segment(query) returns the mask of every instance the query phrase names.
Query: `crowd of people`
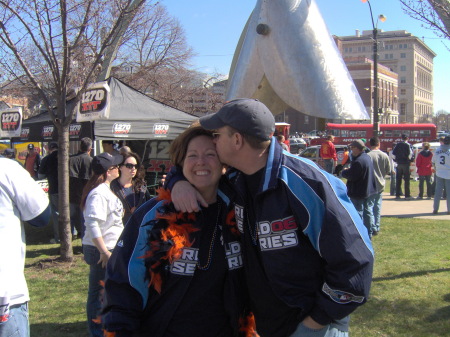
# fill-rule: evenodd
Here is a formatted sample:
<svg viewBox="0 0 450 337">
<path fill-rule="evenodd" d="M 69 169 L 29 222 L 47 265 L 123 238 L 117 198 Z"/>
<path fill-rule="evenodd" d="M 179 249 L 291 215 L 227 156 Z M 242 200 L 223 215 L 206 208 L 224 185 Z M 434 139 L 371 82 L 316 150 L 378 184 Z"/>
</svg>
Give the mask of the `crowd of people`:
<svg viewBox="0 0 450 337">
<path fill-rule="evenodd" d="M 336 152 L 331 135 L 320 153 L 327 163 L 323 169 L 309 161 L 283 150 L 283 139 L 274 137 L 275 122 L 273 115 L 262 102 L 252 99 L 238 99 L 226 103 L 217 113 L 205 116 L 175 139 L 170 148 L 171 171 L 156 197 L 151 198 L 147 190 L 141 159 L 127 147 L 115 149 L 111 141 L 102 141 L 104 153 L 91 157 L 92 139 L 82 138 L 79 152 L 69 158 L 70 207 L 72 229 L 82 240 L 84 258 L 89 267 L 86 311 L 89 336 L 103 336 L 106 332 L 121 336 L 192 336 L 219 337 L 258 334 L 263 337 L 348 336 L 350 314 L 368 300 L 374 260 L 371 238 L 379 233 L 382 198 L 387 176 L 396 173 L 395 196 L 401 197 L 403 180 L 406 199 L 410 200 L 409 163 L 414 157 L 406 135 L 389 156 L 380 150 L 379 138 L 351 142 L 339 175 L 348 181 L 346 186 L 336 174 Z M 23 273 L 24 253 L 23 220 L 35 225 L 44 225 L 53 217 L 55 243 L 60 240 L 58 232 L 58 145 L 50 142 L 48 155 L 41 159 L 31 145 L 25 165 L 22 169 L 7 150 L 0 160 L 6 169 L 0 172 L 0 201 L 6 208 L 0 215 L 11 222 L 14 232 L 0 224 L 0 250 L 11 248 L 16 255 L 13 261 L 0 262 L 0 337 L 6 336 L 15 329 L 20 329 L 19 336 L 29 336 L 27 315 L 12 319 L 17 311 L 27 312 L 28 297 Z M 450 137 L 446 137 L 433 156 L 426 142 L 416 160 L 419 176 L 419 198 L 424 198 L 424 183 L 431 198 L 431 176 L 435 171 L 436 188 L 433 212 L 437 213 L 442 192 L 450 186 Z M 49 183 L 48 199 L 35 180 L 45 176 Z"/>
</svg>

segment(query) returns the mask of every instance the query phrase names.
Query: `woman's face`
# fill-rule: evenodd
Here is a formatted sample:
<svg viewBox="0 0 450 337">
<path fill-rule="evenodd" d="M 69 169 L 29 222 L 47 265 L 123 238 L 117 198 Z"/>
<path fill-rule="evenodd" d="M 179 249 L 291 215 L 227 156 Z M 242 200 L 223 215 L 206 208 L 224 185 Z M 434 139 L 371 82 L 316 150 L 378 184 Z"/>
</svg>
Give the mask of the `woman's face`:
<svg viewBox="0 0 450 337">
<path fill-rule="evenodd" d="M 137 172 L 137 161 L 134 157 L 130 156 L 131 157 L 126 158 L 122 165 L 120 167 L 120 173 L 124 178 L 131 179 L 135 177 Z"/>
<path fill-rule="evenodd" d="M 209 193 L 215 193 L 222 173 L 222 165 L 218 158 L 214 142 L 209 136 L 197 136 L 189 142 L 185 158 L 183 164 L 183 173 L 187 180 L 198 189 L 202 195 L 206 195 Z"/>
</svg>

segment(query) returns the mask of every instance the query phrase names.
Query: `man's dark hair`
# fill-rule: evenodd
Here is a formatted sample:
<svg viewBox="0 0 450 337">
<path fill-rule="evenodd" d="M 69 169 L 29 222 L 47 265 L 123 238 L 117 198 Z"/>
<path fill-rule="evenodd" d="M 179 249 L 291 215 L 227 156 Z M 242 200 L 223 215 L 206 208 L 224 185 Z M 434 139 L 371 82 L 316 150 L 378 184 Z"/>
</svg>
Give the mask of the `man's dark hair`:
<svg viewBox="0 0 450 337">
<path fill-rule="evenodd" d="M 378 146 L 380 145 L 380 141 L 378 137 L 375 136 L 375 137 L 370 138 L 369 142 L 370 144 L 370 146 Z"/>
<path fill-rule="evenodd" d="M 85 137 L 81 139 L 80 144 L 80 149 L 82 152 L 86 152 L 90 149 L 92 148 L 92 141 L 89 137 Z"/>
<path fill-rule="evenodd" d="M 408 136 L 406 134 L 402 134 L 401 138 L 403 139 L 401 140 L 408 140 Z"/>
</svg>

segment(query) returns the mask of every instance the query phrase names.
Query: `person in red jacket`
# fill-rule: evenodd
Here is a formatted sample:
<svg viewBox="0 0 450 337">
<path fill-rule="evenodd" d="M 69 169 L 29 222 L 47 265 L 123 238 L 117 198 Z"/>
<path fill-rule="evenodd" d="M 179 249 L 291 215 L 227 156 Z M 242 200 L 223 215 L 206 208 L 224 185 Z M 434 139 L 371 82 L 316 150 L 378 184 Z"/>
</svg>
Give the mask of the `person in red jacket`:
<svg viewBox="0 0 450 337">
<path fill-rule="evenodd" d="M 432 165 L 432 161 L 433 153 L 429 150 L 431 145 L 427 142 L 424 142 L 422 146 L 423 150 L 418 154 L 416 161 L 417 172 L 419 176 L 419 194 L 418 199 L 423 199 L 424 185 L 424 180 L 427 185 L 427 199 L 431 199 L 432 192 L 431 185 Z"/>
<path fill-rule="evenodd" d="M 337 162 L 337 156 L 335 147 L 333 143 L 334 139 L 334 136 L 330 135 L 328 136 L 327 137 L 327 141 L 323 142 L 320 149 L 320 156 L 324 161 L 324 168 L 328 173 L 332 174 Z"/>
</svg>

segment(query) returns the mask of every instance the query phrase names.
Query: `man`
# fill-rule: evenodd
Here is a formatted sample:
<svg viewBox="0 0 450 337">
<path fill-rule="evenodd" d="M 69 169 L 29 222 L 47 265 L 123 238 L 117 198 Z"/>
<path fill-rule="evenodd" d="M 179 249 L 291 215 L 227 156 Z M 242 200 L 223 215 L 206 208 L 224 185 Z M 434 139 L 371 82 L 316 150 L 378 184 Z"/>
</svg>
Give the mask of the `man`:
<svg viewBox="0 0 450 337">
<path fill-rule="evenodd" d="M 332 135 L 328 135 L 326 141 L 322 143 L 319 153 L 324 162 L 324 167 L 325 171 L 331 174 L 332 174 L 337 162 L 337 155 L 335 147 L 333 143 L 334 141 L 334 136 Z"/>
<path fill-rule="evenodd" d="M 43 179 L 47 178 L 49 188 L 48 191 L 48 196 L 50 203 L 52 216 L 53 230 L 53 237 L 49 242 L 53 244 L 60 242 L 59 229 L 59 211 L 58 178 L 58 144 L 55 142 L 50 142 L 48 146 L 49 153 L 42 160 L 41 164 L 39 168 L 38 177 L 39 179 Z"/>
<path fill-rule="evenodd" d="M 342 170 L 342 177 L 347 179 L 347 193 L 360 216 L 363 221 L 369 235 L 369 237 L 374 220 L 373 215 L 373 200 L 371 196 L 376 193 L 376 184 L 374 176 L 374 170 L 371 158 L 364 152 L 365 145 L 362 140 L 357 139 L 350 144 L 350 148 L 352 155 L 352 161 L 349 169 Z"/>
<path fill-rule="evenodd" d="M 114 156 L 120 154 L 114 147 L 114 142 L 111 140 L 102 140 L 102 143 L 103 151 L 108 153 Z"/>
<path fill-rule="evenodd" d="M 412 200 L 410 193 L 410 162 L 414 161 L 413 155 L 413 151 L 408 141 L 408 136 L 404 134 L 402 136 L 402 141 L 397 144 L 394 148 L 392 153 L 394 160 L 397 164 L 396 190 L 396 199 L 400 199 L 402 183 L 402 178 L 405 183 L 405 200 Z"/>
<path fill-rule="evenodd" d="M 25 252 L 25 234 L 23 220 L 34 226 L 44 226 L 49 222 L 50 211 L 48 204 L 48 199 L 40 186 L 31 178 L 29 173 L 20 165 L 12 160 L 5 158 L 0 158 L 0 203 L 1 207 L 0 216 L 0 269 L 0 337 L 13 336 L 24 337 L 29 336 L 28 306 L 29 294 L 24 274 Z"/>
<path fill-rule="evenodd" d="M 40 154 L 36 151 L 34 145 L 30 143 L 27 147 L 28 151 L 27 156 L 26 154 L 25 162 L 24 166 L 28 172 L 29 172 L 31 177 L 36 180 L 38 179 L 38 173 L 41 160 Z"/>
<path fill-rule="evenodd" d="M 80 207 L 81 199 L 84 187 L 90 178 L 91 176 L 91 166 L 92 158 L 90 155 L 92 148 L 92 140 L 87 137 L 81 139 L 80 144 L 80 151 L 76 154 L 69 157 L 69 185 L 70 187 L 69 191 L 70 211 L 72 235 L 75 235 L 75 229 L 80 239 L 84 236 L 84 218 Z"/>
<path fill-rule="evenodd" d="M 432 162 L 435 169 L 436 177 L 436 187 L 434 196 L 433 209 L 433 214 L 437 214 L 439 209 L 440 201 L 443 193 L 444 187 L 446 191 L 447 214 L 450 214 L 450 136 L 446 136 L 443 141 L 443 145 L 436 149 L 435 153 L 432 159 Z"/>
<path fill-rule="evenodd" d="M 200 118 L 200 124 L 207 129 L 214 130 L 215 141 L 218 154 L 222 162 L 234 168 L 227 173 L 236 191 L 235 210 L 238 227 L 243 236 L 242 240 L 245 271 L 250 296 L 251 308 L 255 316 L 257 330 L 260 336 L 306 336 L 309 329 L 322 329 L 322 336 L 331 336 L 334 332 L 346 337 L 348 329 L 348 315 L 367 300 L 372 275 L 373 261 L 373 249 L 361 220 L 347 196 L 344 184 L 338 179 L 320 169 L 311 161 L 282 151 L 273 135 L 275 124 L 273 116 L 266 106 L 257 100 L 249 99 L 239 99 L 227 103 L 216 113 Z M 207 204 L 200 198 L 189 198 L 196 192 L 184 181 L 177 183 L 172 192 L 173 201 L 181 211 L 191 211 L 198 208 L 197 200 Z"/>
<path fill-rule="evenodd" d="M 288 147 L 285 143 L 285 139 L 284 135 L 279 135 L 276 137 L 278 142 L 281 146 L 283 149 L 284 150 L 289 152 L 289 148 Z"/>
<path fill-rule="evenodd" d="M 5 157 L 17 162 L 18 163 L 22 166 L 23 166 L 15 157 L 15 150 L 10 148 L 6 148 L 2 154 Z"/>
<path fill-rule="evenodd" d="M 385 176 L 391 174 L 392 170 L 389 158 L 387 154 L 380 150 L 380 141 L 378 137 L 372 137 L 369 141 L 371 151 L 367 154 L 372 160 L 374 170 L 374 175 L 376 183 L 376 193 L 371 196 L 373 200 L 373 215 L 374 219 L 373 224 L 369 232 L 369 236 L 378 235 L 380 228 L 381 214 L 382 198 L 382 194 L 384 190 L 386 181 L 385 180 Z"/>
<path fill-rule="evenodd" d="M 433 177 L 433 181 L 431 187 L 431 194 L 434 199 L 436 188 L 436 181 L 437 181 L 436 177 L 436 173 L 434 170 Z M 444 144 L 445 136 L 440 136 L 438 140 L 439 140 L 440 146 L 443 146 Z M 446 189 L 444 184 L 443 194 L 442 198 L 445 199 L 446 199 Z"/>
</svg>

